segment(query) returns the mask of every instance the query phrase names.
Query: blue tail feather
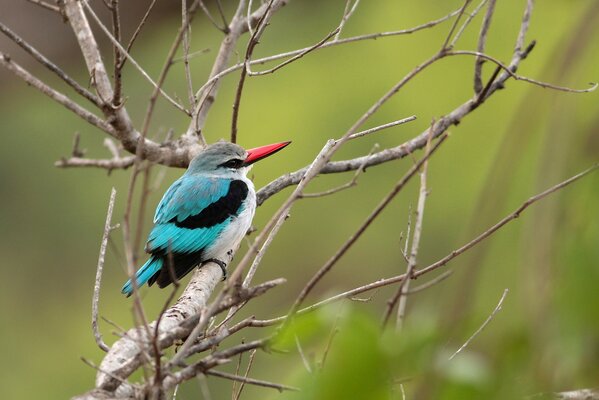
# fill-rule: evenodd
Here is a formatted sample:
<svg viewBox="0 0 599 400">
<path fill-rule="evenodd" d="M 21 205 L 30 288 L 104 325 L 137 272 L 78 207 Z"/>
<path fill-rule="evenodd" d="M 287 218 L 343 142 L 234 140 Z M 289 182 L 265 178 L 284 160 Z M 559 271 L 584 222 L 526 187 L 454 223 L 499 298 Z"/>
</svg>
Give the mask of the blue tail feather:
<svg viewBox="0 0 599 400">
<path fill-rule="evenodd" d="M 138 288 L 150 280 L 155 274 L 159 272 L 162 267 L 163 259 L 152 256 L 148 260 L 136 273 L 135 277 L 137 284 Z M 133 290 L 133 284 L 131 280 L 128 280 L 124 285 L 120 291 L 128 297 L 132 294 Z"/>
</svg>

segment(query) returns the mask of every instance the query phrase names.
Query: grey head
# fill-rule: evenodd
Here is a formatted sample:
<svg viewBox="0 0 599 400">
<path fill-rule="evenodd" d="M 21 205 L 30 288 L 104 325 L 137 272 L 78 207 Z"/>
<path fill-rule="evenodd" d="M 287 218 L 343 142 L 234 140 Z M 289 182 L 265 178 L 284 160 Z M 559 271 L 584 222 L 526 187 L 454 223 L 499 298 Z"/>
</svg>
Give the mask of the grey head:
<svg viewBox="0 0 599 400">
<path fill-rule="evenodd" d="M 200 173 L 215 175 L 245 175 L 246 170 L 244 162 L 248 154 L 241 146 L 229 142 L 219 141 L 204 148 L 191 162 L 188 168 L 187 173 L 195 174 Z"/>
</svg>

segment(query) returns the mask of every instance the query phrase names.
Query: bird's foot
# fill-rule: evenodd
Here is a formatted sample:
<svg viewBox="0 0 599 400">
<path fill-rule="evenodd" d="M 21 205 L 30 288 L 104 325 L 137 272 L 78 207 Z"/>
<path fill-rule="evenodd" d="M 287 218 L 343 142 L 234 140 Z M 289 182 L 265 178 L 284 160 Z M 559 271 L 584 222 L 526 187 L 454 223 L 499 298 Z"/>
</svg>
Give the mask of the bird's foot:
<svg viewBox="0 0 599 400">
<path fill-rule="evenodd" d="M 207 260 L 203 263 L 212 262 L 213 262 L 217 264 L 221 268 L 223 276 L 223 279 L 221 280 L 225 281 L 227 278 L 227 264 L 224 262 L 220 260 L 215 258 L 212 258 Z"/>
</svg>

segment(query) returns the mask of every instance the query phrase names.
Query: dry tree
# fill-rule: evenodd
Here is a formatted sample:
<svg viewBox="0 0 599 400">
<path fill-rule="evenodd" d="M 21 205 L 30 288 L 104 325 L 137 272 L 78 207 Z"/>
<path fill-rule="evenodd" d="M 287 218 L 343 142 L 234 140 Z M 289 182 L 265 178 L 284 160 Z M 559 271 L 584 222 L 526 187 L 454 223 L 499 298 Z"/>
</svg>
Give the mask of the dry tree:
<svg viewBox="0 0 599 400">
<path fill-rule="evenodd" d="M 320 151 L 306 167 L 281 176 L 258 191 L 258 206 L 288 186 L 296 187 L 256 236 L 249 249 L 240 257 L 228 280 L 217 290 L 222 271 L 218 265 L 209 263 L 196 270 L 177 301 L 175 287 L 162 311 L 152 323 L 146 318 L 138 291 L 132 296 L 137 326 L 127 330 L 110 348 L 103 340 L 98 328 L 98 300 L 108 238 L 113 228 L 112 215 L 117 193 L 112 190 L 98 262 L 92 310 L 93 331 L 98 346 L 107 353 L 97 368 L 95 388 L 76 398 L 85 399 L 143 397 L 162 398 L 167 391 L 199 375 L 210 375 L 283 390 L 292 388 L 284 385 L 221 372 L 215 368 L 241 353 L 255 354 L 256 349 L 268 348 L 272 335 L 208 352 L 226 339 L 249 327 L 279 326 L 277 332 L 284 331 L 297 315 L 385 286 L 396 285 L 396 291 L 384 310 L 383 325 L 387 324 L 396 309 L 396 328 L 401 329 L 408 292 L 428 288 L 448 276 L 443 274 L 418 288 L 409 288 L 411 279 L 425 275 L 444 266 L 516 218 L 530 205 L 594 170 L 595 166 L 528 199 L 520 207 L 483 233 L 429 266 L 416 269 L 427 188 L 427 161 L 448 138 L 448 128 L 459 123 L 501 89 L 509 79 L 560 91 L 580 93 L 592 91 L 596 86 L 578 90 L 543 82 L 518 74 L 518 69 L 536 45 L 526 39 L 534 3 L 527 0 L 510 61 L 502 61 L 485 52 L 496 0 L 484 0 L 476 5 L 467 0 L 456 10 L 442 17 L 408 29 L 344 37 L 343 27 L 357 10 L 359 0 L 347 0 L 340 22 L 321 40 L 307 47 L 262 58 L 253 58 L 253 53 L 269 23 L 289 0 L 250 1 L 240 0 L 232 17 L 227 20 L 219 0 L 215 4 L 219 15 L 215 17 L 201 0 L 181 0 L 181 23 L 157 79 L 153 79 L 130 54 L 141 30 L 150 29 L 146 21 L 156 2 L 152 1 L 131 38 L 125 39 L 121 33 L 119 0 L 105 0 L 97 6 L 107 7 L 111 21 L 103 21 L 87 0 L 59 0 L 54 4 L 39 0 L 30 0 L 69 24 L 80 48 L 91 83 L 92 90 L 77 82 L 1 21 L 0 30 L 36 60 L 66 83 L 81 99 L 76 102 L 27 71 L 7 54 L 0 52 L 0 65 L 107 135 L 105 144 L 112 156 L 105 159 L 86 158 L 78 149 L 78 136 L 71 155 L 58 161 L 55 165 L 63 168 L 92 167 L 110 170 L 131 168 L 131 179 L 121 222 L 129 277 L 133 275 L 139 242 L 132 226 L 133 191 L 138 184 L 147 185 L 147 171 L 154 165 L 184 168 L 206 143 L 203 134 L 206 119 L 215 101 L 223 78 L 232 74 L 239 74 L 233 105 L 230 140 L 235 143 L 238 133 L 238 118 L 245 82 L 252 77 L 272 74 L 314 52 L 333 46 L 350 46 L 356 42 L 408 34 L 439 26 L 448 26 L 445 39 L 434 54 L 408 72 L 361 115 L 341 137 L 327 141 Z M 424 151 L 348 239 L 306 283 L 285 315 L 267 320 L 242 315 L 243 307 L 250 301 L 284 282 L 283 277 L 255 285 L 252 281 L 261 260 L 297 200 L 306 197 L 328 196 L 354 185 L 363 169 L 415 154 L 419 149 Z M 385 103 L 430 66 L 448 57 L 470 57 L 474 64 L 474 90 L 472 96 L 434 120 L 426 130 L 401 144 L 351 159 L 332 161 L 333 156 L 349 141 L 414 120 L 416 116 L 402 116 L 398 120 L 365 130 L 360 129 Z M 363 285 L 306 306 L 306 297 L 412 178 L 420 175 L 420 188 L 413 229 L 404 249 L 407 268 L 406 273 Z M 191 80 L 189 31 L 195 15 L 204 12 L 223 36 L 209 75 L 198 89 Z M 130 101 L 147 101 L 147 110 L 142 123 L 134 123 L 128 111 L 122 84 L 122 70 L 126 65 L 138 71 L 153 88 L 150 98 Z M 159 97 L 181 112 L 188 121 L 188 129 L 161 142 L 150 140 L 149 129 Z M 169 94 L 163 86 L 178 53 L 182 51 L 188 98 L 184 101 Z M 305 189 L 317 175 L 355 171 L 353 178 L 345 185 L 319 193 L 306 193 Z M 456 44 L 478 14 L 483 14 L 475 50 L 457 50 Z M 112 43 L 112 65 L 106 64 L 92 25 Z M 230 62 L 243 35 L 249 36 L 241 62 Z M 148 378 L 140 383 L 127 379 L 141 367 L 149 371 Z M 164 356 L 163 351 L 181 340 L 182 344 L 171 358 Z M 483 65 L 494 67 L 489 79 L 483 80 Z M 279 62 L 268 69 L 258 70 L 258 65 Z M 500 309 L 505 293 L 492 315 Z"/>
</svg>

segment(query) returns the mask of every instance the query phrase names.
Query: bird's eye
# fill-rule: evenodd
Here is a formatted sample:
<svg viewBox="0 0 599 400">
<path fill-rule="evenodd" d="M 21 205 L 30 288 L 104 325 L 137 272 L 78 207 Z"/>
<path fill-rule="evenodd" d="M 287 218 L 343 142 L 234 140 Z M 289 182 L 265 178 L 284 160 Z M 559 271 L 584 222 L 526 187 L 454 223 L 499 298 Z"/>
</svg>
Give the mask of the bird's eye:
<svg viewBox="0 0 599 400">
<path fill-rule="evenodd" d="M 228 168 L 232 168 L 237 169 L 243 166 L 243 160 L 239 159 L 231 159 L 220 165 L 221 167 Z"/>
</svg>

